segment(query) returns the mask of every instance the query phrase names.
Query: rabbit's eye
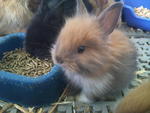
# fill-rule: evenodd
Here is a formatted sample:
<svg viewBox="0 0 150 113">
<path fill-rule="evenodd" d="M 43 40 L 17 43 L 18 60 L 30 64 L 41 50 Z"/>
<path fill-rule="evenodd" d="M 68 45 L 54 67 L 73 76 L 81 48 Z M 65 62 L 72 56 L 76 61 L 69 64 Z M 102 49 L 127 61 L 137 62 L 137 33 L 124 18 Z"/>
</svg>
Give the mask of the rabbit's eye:
<svg viewBox="0 0 150 113">
<path fill-rule="evenodd" d="M 78 49 L 78 53 L 83 53 L 85 50 L 85 46 L 80 46 Z"/>
</svg>

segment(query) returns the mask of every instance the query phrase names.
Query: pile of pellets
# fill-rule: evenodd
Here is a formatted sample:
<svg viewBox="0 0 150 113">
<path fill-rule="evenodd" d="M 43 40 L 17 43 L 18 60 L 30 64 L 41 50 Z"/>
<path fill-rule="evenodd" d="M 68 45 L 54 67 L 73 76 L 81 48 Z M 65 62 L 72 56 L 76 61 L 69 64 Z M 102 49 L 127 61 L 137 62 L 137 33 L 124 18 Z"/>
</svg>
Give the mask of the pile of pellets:
<svg viewBox="0 0 150 113">
<path fill-rule="evenodd" d="M 150 9 L 144 8 L 143 6 L 139 6 L 141 7 L 134 8 L 135 13 L 139 16 L 147 18 L 150 18 Z"/>
<path fill-rule="evenodd" d="M 52 66 L 52 61 L 47 59 L 41 60 L 37 58 L 33 57 L 27 53 L 22 49 L 15 49 L 17 50 L 7 52 L 3 54 L 5 55 L 3 57 L 0 61 L 0 70 L 2 70 L 8 72 L 14 73 L 16 74 L 28 76 L 35 77 L 48 73 L 51 69 L 53 65 Z"/>
</svg>

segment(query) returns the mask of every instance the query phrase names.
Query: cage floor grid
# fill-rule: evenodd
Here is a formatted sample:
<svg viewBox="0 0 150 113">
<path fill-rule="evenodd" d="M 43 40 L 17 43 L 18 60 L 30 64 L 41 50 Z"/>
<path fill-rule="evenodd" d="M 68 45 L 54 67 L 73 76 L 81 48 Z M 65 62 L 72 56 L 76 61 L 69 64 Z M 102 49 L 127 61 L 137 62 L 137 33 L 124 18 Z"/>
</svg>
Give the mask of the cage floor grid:
<svg viewBox="0 0 150 113">
<path fill-rule="evenodd" d="M 120 27 L 119 25 L 119 29 L 123 30 L 128 36 L 135 36 L 136 38 L 143 37 L 145 38 L 150 37 L 150 32 L 148 31 L 144 31 L 140 29 L 138 29 L 131 27 L 127 26 L 127 24 L 126 23 L 122 23 Z"/>
<path fill-rule="evenodd" d="M 138 60 L 137 58 L 138 66 L 138 71 L 136 75 L 137 75 L 134 81 L 130 84 L 128 88 L 118 95 L 118 98 L 114 98 L 111 100 L 104 101 L 93 103 L 95 104 L 83 104 L 79 102 L 75 102 L 73 97 L 67 99 L 67 101 L 61 104 L 56 107 L 55 111 L 50 112 L 52 108 L 52 106 L 48 107 L 38 108 L 23 108 L 17 105 L 10 104 L 5 102 L 0 102 L 0 113 L 113 113 L 113 110 L 118 100 L 121 98 L 131 89 L 138 86 L 139 85 L 144 81 L 149 79 L 150 77 L 150 34 L 149 32 L 145 32 L 140 30 L 132 29 L 124 24 L 119 28 L 124 31 L 125 31 L 127 35 L 128 35 L 135 45 L 138 51 Z"/>
</svg>

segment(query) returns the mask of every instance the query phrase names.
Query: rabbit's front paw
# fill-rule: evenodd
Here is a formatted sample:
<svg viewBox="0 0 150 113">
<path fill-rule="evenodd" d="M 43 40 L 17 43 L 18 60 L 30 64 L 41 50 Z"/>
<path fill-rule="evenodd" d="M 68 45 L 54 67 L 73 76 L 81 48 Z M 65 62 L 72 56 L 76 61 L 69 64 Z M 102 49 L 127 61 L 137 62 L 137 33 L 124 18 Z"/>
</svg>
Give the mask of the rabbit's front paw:
<svg viewBox="0 0 150 113">
<path fill-rule="evenodd" d="M 77 101 L 85 103 L 92 103 L 94 102 L 83 93 L 81 93 L 76 97 Z"/>
</svg>

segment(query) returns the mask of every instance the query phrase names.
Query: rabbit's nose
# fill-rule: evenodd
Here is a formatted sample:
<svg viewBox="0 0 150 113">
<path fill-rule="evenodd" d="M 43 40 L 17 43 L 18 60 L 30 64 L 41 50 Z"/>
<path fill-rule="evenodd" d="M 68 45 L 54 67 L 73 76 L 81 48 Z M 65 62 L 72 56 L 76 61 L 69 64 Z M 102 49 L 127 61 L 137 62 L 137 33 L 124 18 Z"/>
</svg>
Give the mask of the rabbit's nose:
<svg viewBox="0 0 150 113">
<path fill-rule="evenodd" d="M 58 63 L 62 64 L 64 62 L 62 58 L 58 56 L 56 56 L 56 59 Z"/>
</svg>

